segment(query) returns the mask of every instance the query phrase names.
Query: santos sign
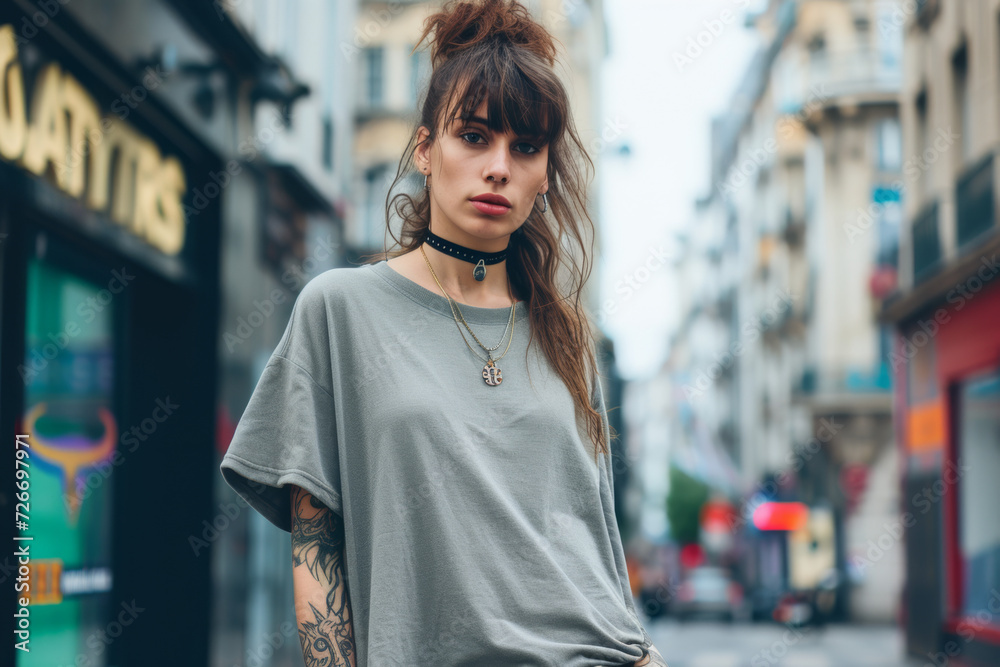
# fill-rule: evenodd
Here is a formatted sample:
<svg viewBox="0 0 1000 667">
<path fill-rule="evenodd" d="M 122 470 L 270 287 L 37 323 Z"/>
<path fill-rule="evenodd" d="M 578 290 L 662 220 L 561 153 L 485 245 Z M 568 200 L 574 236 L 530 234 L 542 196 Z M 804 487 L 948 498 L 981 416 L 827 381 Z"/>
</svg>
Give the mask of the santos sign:
<svg viewBox="0 0 1000 667">
<path fill-rule="evenodd" d="M 10 161 L 39 176 L 47 176 L 64 192 L 83 201 L 89 209 L 107 212 L 111 219 L 165 254 L 176 255 L 184 246 L 185 224 L 182 200 L 186 188 L 185 171 L 174 156 L 163 157 L 155 143 L 118 118 L 100 115 L 97 104 L 77 80 L 54 63 L 45 65 L 37 75 L 29 111 L 13 26 L 4 24 L 0 29 L 0 158 Z"/>
</svg>

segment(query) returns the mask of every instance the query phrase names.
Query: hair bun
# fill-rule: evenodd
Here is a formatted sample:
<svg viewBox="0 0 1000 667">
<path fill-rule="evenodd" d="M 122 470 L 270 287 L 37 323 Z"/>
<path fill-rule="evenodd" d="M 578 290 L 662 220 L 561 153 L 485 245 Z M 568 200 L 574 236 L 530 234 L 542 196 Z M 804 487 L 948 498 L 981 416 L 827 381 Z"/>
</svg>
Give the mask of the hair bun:
<svg viewBox="0 0 1000 667">
<path fill-rule="evenodd" d="M 435 32 L 431 48 L 431 61 L 434 68 L 457 53 L 490 39 L 505 39 L 512 44 L 528 49 L 554 66 L 557 52 L 553 38 L 544 27 L 534 20 L 527 9 L 516 0 L 450 0 L 437 12 L 425 19 L 423 33 L 417 43 L 422 43 L 430 32 Z"/>
</svg>

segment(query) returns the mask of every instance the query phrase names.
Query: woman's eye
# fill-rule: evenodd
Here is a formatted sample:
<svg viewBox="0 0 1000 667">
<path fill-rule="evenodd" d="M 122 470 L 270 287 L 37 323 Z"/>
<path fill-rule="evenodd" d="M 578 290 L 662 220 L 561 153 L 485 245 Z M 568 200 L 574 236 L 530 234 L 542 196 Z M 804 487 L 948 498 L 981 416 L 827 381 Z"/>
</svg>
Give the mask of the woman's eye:
<svg viewBox="0 0 1000 667">
<path fill-rule="evenodd" d="M 526 148 L 521 148 L 520 151 L 526 154 L 533 154 L 539 152 L 540 149 L 529 143 L 522 142 L 516 145 L 519 147 L 528 147 Z M 470 144 L 477 144 L 481 142 L 470 140 L 466 137 L 471 137 L 482 138 L 482 135 L 476 132 L 466 132 L 459 135 L 464 141 Z"/>
</svg>

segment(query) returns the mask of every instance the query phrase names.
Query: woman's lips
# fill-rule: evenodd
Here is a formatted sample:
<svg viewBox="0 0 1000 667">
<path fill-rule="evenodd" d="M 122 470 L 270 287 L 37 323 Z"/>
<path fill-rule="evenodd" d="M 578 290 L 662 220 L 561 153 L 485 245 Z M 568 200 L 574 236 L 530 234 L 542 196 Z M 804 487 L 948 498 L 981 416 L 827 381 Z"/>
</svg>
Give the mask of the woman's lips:
<svg viewBox="0 0 1000 667">
<path fill-rule="evenodd" d="M 479 211 L 488 215 L 502 215 L 511 210 L 510 207 L 479 201 L 470 201 Z"/>
</svg>

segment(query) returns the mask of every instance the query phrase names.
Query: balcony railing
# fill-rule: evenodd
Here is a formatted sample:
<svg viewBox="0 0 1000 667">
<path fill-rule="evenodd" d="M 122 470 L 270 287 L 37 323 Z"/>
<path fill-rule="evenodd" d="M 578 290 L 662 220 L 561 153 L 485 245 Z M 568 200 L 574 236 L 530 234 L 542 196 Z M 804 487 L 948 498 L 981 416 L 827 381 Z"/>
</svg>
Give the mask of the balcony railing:
<svg viewBox="0 0 1000 667">
<path fill-rule="evenodd" d="M 899 51 L 888 49 L 877 49 L 867 45 L 862 45 L 854 48 L 827 53 L 815 54 L 811 59 L 809 65 L 809 84 L 815 95 L 833 99 L 844 96 L 891 95 L 898 93 L 902 82 L 902 61 Z"/>
<path fill-rule="evenodd" d="M 848 367 L 822 370 L 811 365 L 807 366 L 792 387 L 793 394 L 802 397 L 820 394 L 860 394 L 887 393 L 891 388 L 891 373 L 887 362 L 878 362 L 869 367 Z"/>
<path fill-rule="evenodd" d="M 914 219 L 911 227 L 914 283 L 921 281 L 935 271 L 941 260 L 942 252 L 939 231 L 939 208 L 937 199 L 926 206 Z"/>
<path fill-rule="evenodd" d="M 993 182 L 993 155 L 991 152 L 987 157 L 971 167 L 956 182 L 957 244 L 960 249 L 994 226 L 995 222 L 995 206 Z"/>
</svg>

